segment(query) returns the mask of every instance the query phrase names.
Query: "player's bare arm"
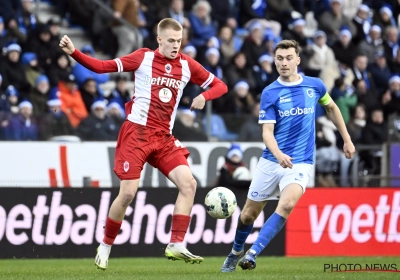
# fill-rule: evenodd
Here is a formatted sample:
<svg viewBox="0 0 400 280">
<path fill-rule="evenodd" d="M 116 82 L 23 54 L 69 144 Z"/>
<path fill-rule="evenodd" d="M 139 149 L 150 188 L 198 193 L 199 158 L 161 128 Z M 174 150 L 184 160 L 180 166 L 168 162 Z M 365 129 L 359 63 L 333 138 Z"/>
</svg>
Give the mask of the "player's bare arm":
<svg viewBox="0 0 400 280">
<path fill-rule="evenodd" d="M 198 95 L 198 96 L 194 98 L 191 105 L 190 110 L 200 110 L 204 108 L 206 100 L 204 96 L 201 94 Z"/>
<path fill-rule="evenodd" d="M 228 91 L 227 85 L 222 81 L 211 73 L 204 69 L 205 68 L 196 61 L 189 57 L 188 61 L 190 62 L 189 65 L 193 74 L 190 81 L 195 84 L 206 90 L 193 99 L 192 103 L 190 107 L 191 110 L 199 109 L 203 109 L 206 101 L 212 100 L 220 97 Z"/>
<path fill-rule="evenodd" d="M 293 158 L 283 153 L 279 148 L 276 140 L 274 136 L 274 128 L 275 124 L 273 123 L 265 123 L 267 124 L 263 124 L 262 133 L 263 141 L 267 147 L 278 161 L 280 165 L 284 168 L 290 168 L 294 167 L 292 162 Z"/>
<path fill-rule="evenodd" d="M 66 35 L 64 35 L 61 39 L 59 45 L 66 54 L 71 55 L 75 50 L 75 48 L 72 42 L 68 36 Z"/>
<path fill-rule="evenodd" d="M 352 142 L 349 134 L 340 111 L 338 107 L 332 99 L 328 104 L 324 106 L 327 112 L 327 114 L 328 118 L 332 121 L 340 133 L 344 141 L 343 152 L 344 150 L 345 155 L 348 159 L 352 158 L 355 152 L 355 148 L 353 143 Z"/>
</svg>

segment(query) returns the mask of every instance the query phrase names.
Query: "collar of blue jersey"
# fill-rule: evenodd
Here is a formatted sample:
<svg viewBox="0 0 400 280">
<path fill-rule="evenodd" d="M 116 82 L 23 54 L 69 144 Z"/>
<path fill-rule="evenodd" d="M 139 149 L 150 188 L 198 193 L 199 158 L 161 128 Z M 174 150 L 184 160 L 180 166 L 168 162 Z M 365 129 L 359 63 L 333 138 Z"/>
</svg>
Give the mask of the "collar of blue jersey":
<svg viewBox="0 0 400 280">
<path fill-rule="evenodd" d="M 303 78 L 302 76 L 298 74 L 299 78 L 299 80 L 292 82 L 288 82 L 282 81 L 281 77 L 280 77 L 276 80 L 281 84 L 287 86 L 293 86 L 301 84 L 303 82 Z"/>
</svg>

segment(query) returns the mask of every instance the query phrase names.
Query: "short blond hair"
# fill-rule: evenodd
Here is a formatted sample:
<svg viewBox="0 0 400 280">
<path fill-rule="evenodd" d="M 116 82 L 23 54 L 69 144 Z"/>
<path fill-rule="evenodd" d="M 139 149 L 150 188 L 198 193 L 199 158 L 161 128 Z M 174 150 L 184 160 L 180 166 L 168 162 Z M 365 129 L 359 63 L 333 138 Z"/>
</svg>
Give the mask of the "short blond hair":
<svg viewBox="0 0 400 280">
<path fill-rule="evenodd" d="M 298 57 L 299 55 L 299 45 L 297 41 L 293 40 L 282 40 L 276 45 L 274 53 L 279 49 L 285 49 L 294 48 L 296 53 Z"/>
<path fill-rule="evenodd" d="M 162 30 L 171 29 L 175 31 L 179 31 L 183 30 L 183 28 L 181 24 L 176 20 L 172 18 L 165 18 L 158 23 L 157 29 L 157 33 L 160 34 Z"/>
</svg>

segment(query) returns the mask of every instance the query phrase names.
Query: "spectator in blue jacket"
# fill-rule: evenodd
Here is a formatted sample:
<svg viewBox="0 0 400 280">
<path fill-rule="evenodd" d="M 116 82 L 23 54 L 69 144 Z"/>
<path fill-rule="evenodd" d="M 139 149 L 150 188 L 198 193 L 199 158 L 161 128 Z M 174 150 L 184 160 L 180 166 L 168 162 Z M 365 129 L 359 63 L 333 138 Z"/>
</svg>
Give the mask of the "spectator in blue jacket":
<svg viewBox="0 0 400 280">
<path fill-rule="evenodd" d="M 33 113 L 35 116 L 40 115 L 46 113 L 48 108 L 47 103 L 49 96 L 50 86 L 48 77 L 45 75 L 41 75 L 36 79 L 35 86 L 31 91 L 29 95 L 29 99 L 32 104 L 33 108 Z"/>
<path fill-rule="evenodd" d="M 118 137 L 118 133 L 119 129 L 113 119 L 107 116 L 106 111 L 106 103 L 103 99 L 98 99 L 93 103 L 91 107 L 91 111 L 90 115 L 86 118 L 82 120 L 77 130 L 78 136 L 84 141 L 116 141 Z"/>
<path fill-rule="evenodd" d="M 258 64 L 253 66 L 252 73 L 252 77 L 254 77 L 256 82 L 256 86 L 255 91 L 257 93 L 262 92 L 264 88 L 270 84 L 278 78 L 278 73 L 275 71 L 274 66 L 274 58 L 268 54 L 263 54 L 258 60 Z"/>
<path fill-rule="evenodd" d="M 13 85 L 19 92 L 22 96 L 26 96 L 29 92 L 31 87 L 26 77 L 23 73 L 24 73 L 24 67 L 20 61 L 20 55 L 22 51 L 21 47 L 18 44 L 12 43 L 5 48 L 6 56 L 1 60 L 0 67 L 0 72 L 3 78 L 3 81 L 1 87 L 5 90 L 9 85 Z"/>
<path fill-rule="evenodd" d="M 31 141 L 38 140 L 38 131 L 37 127 L 32 118 L 32 104 L 28 101 L 24 101 L 19 104 L 20 113 L 12 117 L 9 124 L 5 129 L 6 140 L 17 141 Z"/>
<path fill-rule="evenodd" d="M 45 141 L 50 139 L 51 137 L 65 135 L 75 135 L 75 131 L 70 122 L 68 118 L 65 114 L 61 109 L 61 99 L 60 101 L 57 95 L 58 88 L 52 88 L 50 96 L 47 102 L 48 110 L 49 113 L 40 116 L 40 118 L 38 121 L 38 128 L 39 140 Z"/>
<path fill-rule="evenodd" d="M 375 12 L 373 16 L 373 23 L 379 25 L 382 29 L 383 30 L 390 26 L 396 26 L 396 22 L 393 16 L 393 8 L 389 5 L 386 4 L 379 9 L 379 12 Z"/>
<path fill-rule="evenodd" d="M 18 25 L 24 30 L 26 34 L 28 34 L 33 30 L 35 29 L 37 25 L 39 20 L 38 19 L 34 12 L 34 5 L 33 1 L 29 0 L 21 0 L 22 8 L 20 12 L 16 13 L 18 22 Z"/>
<path fill-rule="evenodd" d="M 82 99 L 88 112 L 90 112 L 90 109 L 93 103 L 96 99 L 104 97 L 103 96 L 103 95 L 98 89 L 98 85 L 97 85 L 95 80 L 94 79 L 89 77 L 84 82 L 79 88 L 79 89 L 81 93 Z"/>
<path fill-rule="evenodd" d="M 24 52 L 21 57 L 21 61 L 24 67 L 24 70 L 26 78 L 31 87 L 34 87 L 35 85 L 36 80 L 42 73 L 43 72 L 38 63 L 37 55 L 35 53 L 29 52 Z"/>
<path fill-rule="evenodd" d="M 76 63 L 72 70 L 73 75 L 76 77 L 76 81 L 79 87 L 89 78 L 95 80 L 97 84 L 101 84 L 106 82 L 109 81 L 109 74 L 99 74 L 92 71 L 86 68 L 82 65 L 78 63 Z M 95 52 L 92 46 L 88 45 L 85 45 L 81 50 L 83 53 L 92 57 L 95 57 Z"/>
<path fill-rule="evenodd" d="M 1 94 L 0 97 L 0 111 L 6 112 L 9 113 L 9 112 L 16 113 L 18 112 L 18 106 L 19 94 L 17 90 L 14 86 L 10 85 L 11 86 L 8 86 L 5 92 L 5 94 Z M 0 86 L 1 84 L 1 74 L 0 76 Z"/>
<path fill-rule="evenodd" d="M 377 51 L 379 52 L 375 53 L 375 58 L 373 63 L 368 66 L 370 72 L 375 83 L 376 87 L 376 88 L 379 94 L 383 93 L 386 89 L 388 84 L 388 82 L 392 75 L 391 71 L 387 63 L 386 57 L 384 52 L 382 51 Z"/>
<path fill-rule="evenodd" d="M 7 23 L 11 20 L 16 13 L 20 13 L 22 10 L 21 0 L 0 0 L 0 8 L 1 6 L 0 13 L 0 17 L 1 15 L 4 19 L 4 22 Z"/>
<path fill-rule="evenodd" d="M 68 78 L 72 73 L 72 67 L 70 61 L 68 57 L 69 56 L 64 53 L 60 53 L 50 67 L 49 71 L 47 73 L 50 83 L 51 87 L 57 87 L 60 81 L 64 81 L 68 79 Z"/>
<path fill-rule="evenodd" d="M 208 46 L 209 41 L 212 37 L 216 36 L 216 30 L 213 24 L 211 17 L 211 7 L 209 3 L 204 0 L 199 0 L 193 7 L 192 12 L 190 12 L 189 17 L 190 22 L 191 26 L 192 36 L 191 42 L 197 49 L 199 53 L 199 57 L 200 61 L 204 58 L 204 54 Z"/>
<path fill-rule="evenodd" d="M 107 98 L 108 102 L 111 103 L 111 101 L 116 102 L 123 108 L 125 108 L 125 103 L 131 100 L 132 99 L 129 91 L 127 88 L 127 80 L 128 80 L 127 76 L 123 74 L 118 74 L 115 79 L 116 87 L 112 90 L 110 94 Z"/>
<path fill-rule="evenodd" d="M 9 42 L 13 40 L 13 35 L 9 32 L 7 31 L 4 20 L 2 16 L 0 16 L 0 49 L 3 49 L 7 44 Z"/>
<path fill-rule="evenodd" d="M 7 96 L 3 92 L 1 88 L 2 80 L 2 76 L 0 73 L 0 112 L 2 111 L 6 111 L 5 109 L 7 108 L 7 104 L 8 104 L 7 100 Z"/>
<path fill-rule="evenodd" d="M 212 48 L 208 48 L 205 54 L 206 58 L 206 62 L 203 64 L 205 69 L 216 76 L 217 78 L 222 79 L 223 79 L 223 71 L 221 67 L 219 62 L 220 60 L 220 53 L 218 49 L 213 47 Z"/>
<path fill-rule="evenodd" d="M 200 0 L 193 6 L 193 10 L 189 15 L 189 19 L 192 27 L 193 37 L 193 41 L 192 41 L 195 46 L 203 46 L 207 45 L 209 39 L 216 35 L 216 30 L 212 22 L 210 12 L 211 14 L 211 8 L 210 4 L 206 1 Z"/>
<path fill-rule="evenodd" d="M 118 101 L 114 100 L 111 100 L 106 109 L 107 115 L 110 119 L 114 120 L 118 130 L 120 129 L 122 125 L 125 120 L 125 111 Z"/>
</svg>

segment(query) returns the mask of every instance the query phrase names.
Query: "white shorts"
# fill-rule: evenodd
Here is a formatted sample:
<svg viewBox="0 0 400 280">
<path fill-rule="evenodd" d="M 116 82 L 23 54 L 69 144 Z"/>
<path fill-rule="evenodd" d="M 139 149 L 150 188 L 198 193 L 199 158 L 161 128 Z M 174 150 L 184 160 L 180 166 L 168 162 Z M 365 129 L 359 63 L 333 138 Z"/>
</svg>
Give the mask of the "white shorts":
<svg viewBox="0 0 400 280">
<path fill-rule="evenodd" d="M 292 183 L 299 184 L 303 189 L 303 193 L 304 193 L 310 177 L 312 176 L 313 165 L 304 163 L 293 164 L 293 168 L 284 168 L 279 165 L 279 163 L 273 162 L 264 158 L 260 158 L 248 192 L 248 198 L 254 201 L 279 200 L 280 194 L 286 186 Z"/>
</svg>

